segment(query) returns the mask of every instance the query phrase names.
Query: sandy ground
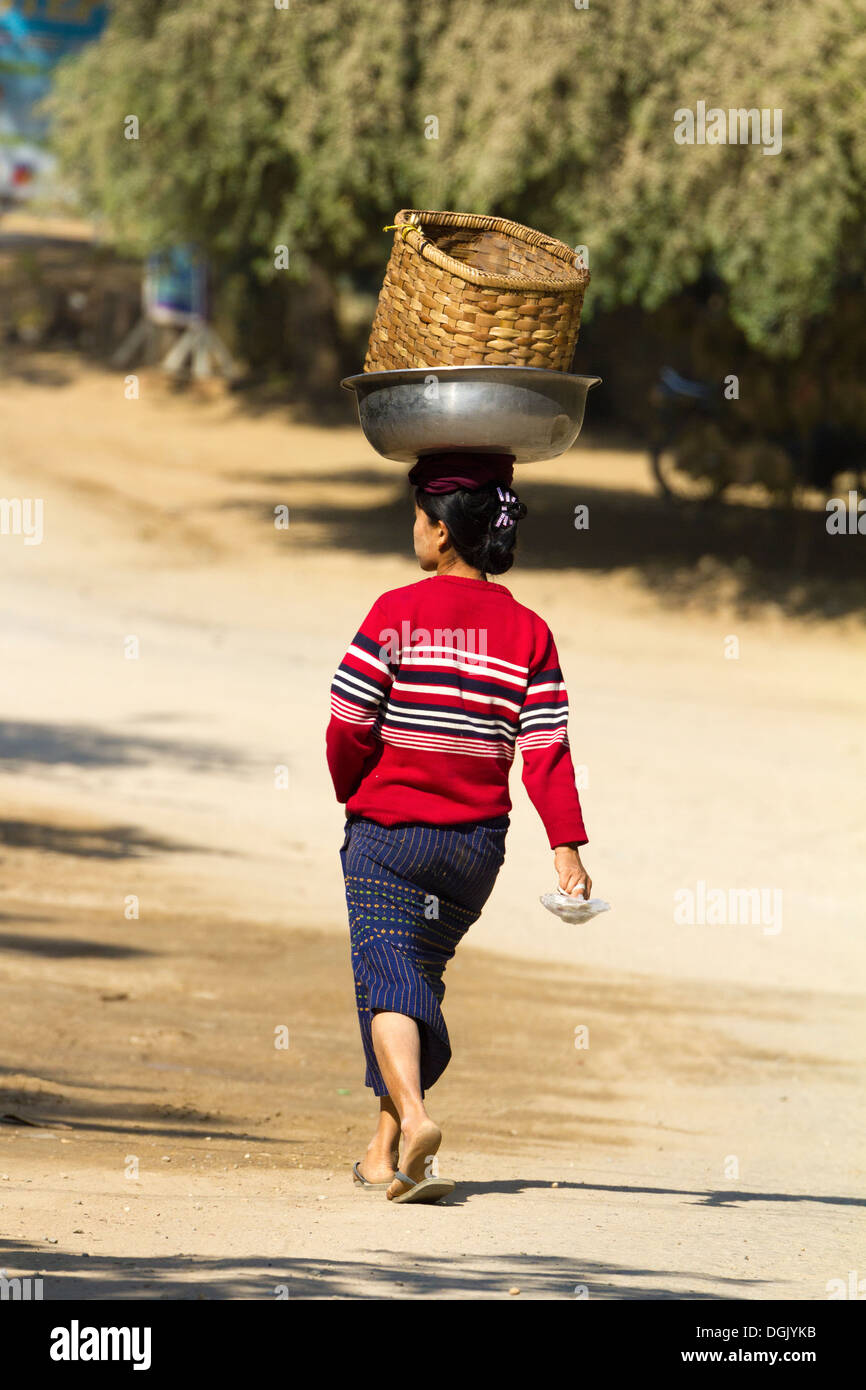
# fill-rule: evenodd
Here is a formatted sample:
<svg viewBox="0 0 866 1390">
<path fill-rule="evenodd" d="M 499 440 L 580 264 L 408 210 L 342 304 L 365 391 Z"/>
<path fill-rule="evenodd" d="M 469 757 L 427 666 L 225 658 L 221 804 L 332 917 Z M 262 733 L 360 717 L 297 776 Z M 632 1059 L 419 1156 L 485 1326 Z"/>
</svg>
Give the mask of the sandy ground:
<svg viewBox="0 0 866 1390">
<path fill-rule="evenodd" d="M 2 534 L 0 970 L 4 998 L 0 1143 L 0 1269 L 43 1276 L 46 1298 L 471 1297 L 713 1299 L 825 1299 L 828 1280 L 866 1274 L 863 1214 L 864 833 L 866 638 L 852 584 L 850 537 L 804 576 L 785 557 L 824 528 L 818 499 L 791 530 L 745 502 L 709 518 L 673 516 L 654 499 L 642 456 L 586 444 L 555 464 L 528 466 L 518 482 L 530 508 L 521 563 L 506 582 L 554 627 L 571 693 L 574 758 L 584 769 L 590 872 L 614 910 L 587 928 L 565 928 L 536 902 L 550 883 L 550 853 L 517 779 L 507 862 L 487 911 L 449 971 L 446 1011 L 456 1056 L 433 1098 L 446 1135 L 441 1168 L 460 1183 L 453 1200 L 435 1209 L 400 1208 L 351 1191 L 348 1166 L 362 1154 L 373 1109 L 363 1087 L 337 853 L 343 824 L 322 763 L 327 686 L 345 645 L 378 592 L 416 579 L 402 471 L 374 457 L 356 428 L 314 428 L 277 413 L 243 414 L 232 399 L 177 397 L 147 373 L 130 401 L 122 377 L 43 355 L 0 377 L 0 494 L 45 501 L 42 544 Z M 698 887 L 764 889 L 773 913 L 748 924 L 678 925 L 673 894 Z M 590 532 L 573 527 L 577 504 L 590 505 Z M 277 506 L 289 507 L 289 529 L 273 527 Z"/>
</svg>

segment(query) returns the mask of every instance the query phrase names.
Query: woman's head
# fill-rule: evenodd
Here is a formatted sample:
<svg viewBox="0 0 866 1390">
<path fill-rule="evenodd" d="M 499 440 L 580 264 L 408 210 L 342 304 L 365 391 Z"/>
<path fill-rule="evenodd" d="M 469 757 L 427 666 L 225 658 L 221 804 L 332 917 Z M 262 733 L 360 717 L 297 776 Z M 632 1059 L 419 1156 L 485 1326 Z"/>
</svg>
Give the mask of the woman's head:
<svg viewBox="0 0 866 1390">
<path fill-rule="evenodd" d="M 430 493 L 419 487 L 415 490 L 416 512 L 414 535 L 415 553 L 423 570 L 434 571 L 452 554 L 482 574 L 503 574 L 512 567 L 516 539 L 517 523 L 526 515 L 527 509 L 510 489 L 491 481 L 476 489 L 458 488 L 453 491 Z"/>
</svg>

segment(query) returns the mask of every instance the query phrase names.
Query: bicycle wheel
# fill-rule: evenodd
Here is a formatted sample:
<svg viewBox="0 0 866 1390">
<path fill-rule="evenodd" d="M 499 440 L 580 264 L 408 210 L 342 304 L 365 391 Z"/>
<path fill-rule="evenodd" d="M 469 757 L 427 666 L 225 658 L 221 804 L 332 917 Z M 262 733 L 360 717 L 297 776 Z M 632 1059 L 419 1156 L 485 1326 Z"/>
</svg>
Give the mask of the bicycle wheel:
<svg viewBox="0 0 866 1390">
<path fill-rule="evenodd" d="M 652 471 L 664 496 L 677 502 L 710 502 L 719 499 L 732 480 L 730 464 L 731 448 L 718 425 L 712 420 L 681 421 L 668 435 L 652 448 L 650 456 Z"/>
</svg>

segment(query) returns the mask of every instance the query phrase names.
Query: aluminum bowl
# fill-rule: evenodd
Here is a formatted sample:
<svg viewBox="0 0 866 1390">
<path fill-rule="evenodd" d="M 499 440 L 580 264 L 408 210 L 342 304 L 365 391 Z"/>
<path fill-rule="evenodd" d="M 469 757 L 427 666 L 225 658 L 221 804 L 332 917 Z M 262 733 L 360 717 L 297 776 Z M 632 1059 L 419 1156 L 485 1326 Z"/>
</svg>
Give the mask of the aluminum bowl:
<svg viewBox="0 0 866 1390">
<path fill-rule="evenodd" d="M 543 369 L 512 366 L 465 366 L 382 371 L 348 376 L 340 385 L 354 392 L 360 425 L 368 441 L 381 456 L 413 465 L 419 457 L 438 452 L 510 453 L 518 463 L 555 458 L 573 445 L 582 428 L 587 394 L 602 379 Z"/>
</svg>

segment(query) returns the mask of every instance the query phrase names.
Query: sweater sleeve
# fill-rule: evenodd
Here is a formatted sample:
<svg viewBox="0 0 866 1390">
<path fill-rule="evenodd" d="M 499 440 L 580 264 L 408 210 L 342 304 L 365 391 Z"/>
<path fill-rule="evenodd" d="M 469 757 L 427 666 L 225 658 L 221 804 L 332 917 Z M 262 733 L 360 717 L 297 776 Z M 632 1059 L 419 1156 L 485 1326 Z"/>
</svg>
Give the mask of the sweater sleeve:
<svg viewBox="0 0 866 1390">
<path fill-rule="evenodd" d="M 381 746 L 378 730 L 381 707 L 389 692 L 397 665 L 396 641 L 397 633 L 388 628 L 383 600 L 379 599 L 374 605 L 349 647 L 334 677 L 331 688 L 331 716 L 326 735 L 327 761 L 338 801 L 345 804 L 357 789 L 367 764 Z"/>
<path fill-rule="evenodd" d="M 517 743 L 523 758 L 522 780 L 547 832 L 551 848 L 568 843 L 585 844 L 588 839 L 584 825 L 567 734 L 568 700 L 552 633 L 544 626 L 536 657 L 530 668 L 526 696 L 520 713 Z"/>
</svg>

